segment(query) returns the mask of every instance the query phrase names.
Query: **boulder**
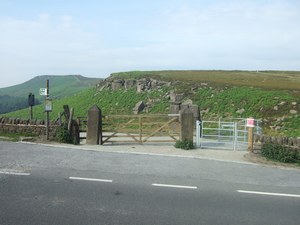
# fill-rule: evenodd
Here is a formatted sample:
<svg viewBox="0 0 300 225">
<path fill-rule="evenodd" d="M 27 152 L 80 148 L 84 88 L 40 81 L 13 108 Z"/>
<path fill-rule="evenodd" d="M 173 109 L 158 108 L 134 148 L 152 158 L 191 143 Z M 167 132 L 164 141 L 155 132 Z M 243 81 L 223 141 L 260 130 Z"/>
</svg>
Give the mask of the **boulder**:
<svg viewBox="0 0 300 225">
<path fill-rule="evenodd" d="M 297 114 L 299 112 L 296 110 L 290 110 L 290 112 L 289 110 L 290 114 Z"/>
<path fill-rule="evenodd" d="M 146 106 L 143 101 L 139 101 L 135 106 L 133 109 L 133 113 L 135 114 L 139 114 L 142 110 L 143 111 Z"/>
<path fill-rule="evenodd" d="M 245 109 L 243 108 L 238 110 L 237 109 L 236 113 L 241 114 L 245 112 Z"/>
</svg>

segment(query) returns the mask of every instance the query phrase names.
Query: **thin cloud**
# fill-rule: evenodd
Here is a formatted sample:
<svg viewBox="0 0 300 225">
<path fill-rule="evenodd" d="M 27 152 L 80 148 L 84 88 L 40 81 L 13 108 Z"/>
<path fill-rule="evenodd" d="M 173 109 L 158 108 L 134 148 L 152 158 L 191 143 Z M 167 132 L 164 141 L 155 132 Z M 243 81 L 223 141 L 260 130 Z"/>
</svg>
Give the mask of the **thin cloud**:
<svg viewBox="0 0 300 225">
<path fill-rule="evenodd" d="M 178 1 L 163 1 L 152 5 L 151 1 L 144 3 L 140 2 L 136 7 L 119 8 L 108 3 L 102 4 L 93 1 L 93 8 L 100 7 L 99 14 L 95 8 L 90 14 L 87 5 L 80 10 L 73 8 L 81 5 L 69 5 L 58 12 L 50 8 L 35 8 L 36 15 L 24 16 L 18 16 L 6 14 L 0 17 L 0 57 L 1 63 L 0 72 L 1 76 L 10 76 L 0 87 L 20 83 L 40 74 L 80 74 L 88 76 L 107 77 L 111 72 L 129 70 L 186 69 L 237 69 L 258 70 L 265 69 L 300 70 L 300 30 L 298 24 L 300 20 L 300 4 L 296 1 L 236 1 L 232 0 L 224 1 Z M 104 6 L 108 7 L 109 13 L 103 10 Z M 134 0 L 130 3 L 134 7 Z"/>
</svg>

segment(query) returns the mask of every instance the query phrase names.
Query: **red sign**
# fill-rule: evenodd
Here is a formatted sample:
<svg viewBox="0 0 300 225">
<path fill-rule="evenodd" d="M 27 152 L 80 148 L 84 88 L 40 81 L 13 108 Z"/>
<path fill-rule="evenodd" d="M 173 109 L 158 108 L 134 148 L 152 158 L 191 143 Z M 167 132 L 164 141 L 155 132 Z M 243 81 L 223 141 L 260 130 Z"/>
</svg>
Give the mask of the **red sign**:
<svg viewBox="0 0 300 225">
<path fill-rule="evenodd" d="M 255 125 L 255 120 L 252 118 L 247 118 L 247 121 L 246 126 L 249 127 L 254 127 Z"/>
</svg>

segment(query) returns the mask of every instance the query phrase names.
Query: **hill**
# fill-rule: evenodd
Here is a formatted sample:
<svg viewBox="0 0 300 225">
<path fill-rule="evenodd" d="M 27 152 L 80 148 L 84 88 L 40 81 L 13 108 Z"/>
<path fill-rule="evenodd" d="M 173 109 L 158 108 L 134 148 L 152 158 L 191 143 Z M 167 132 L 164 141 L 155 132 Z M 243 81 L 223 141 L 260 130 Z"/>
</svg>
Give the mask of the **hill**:
<svg viewBox="0 0 300 225">
<path fill-rule="evenodd" d="M 9 87 L 4 88 L 0 88 L 0 114 L 3 113 L 9 112 L 28 107 L 28 94 L 31 93 L 35 94 L 36 104 L 38 104 L 43 101 L 44 97 L 39 95 L 39 88 L 46 88 L 46 81 L 48 78 L 50 85 L 51 98 L 57 99 L 72 95 L 81 91 L 82 90 L 93 86 L 102 80 L 98 78 L 90 78 L 84 77 L 80 75 L 67 75 L 63 76 L 47 75 L 38 76 L 24 83 Z"/>
<path fill-rule="evenodd" d="M 131 71 L 127 72 L 113 73 L 112 76 L 117 79 L 119 78 L 128 79 L 132 78 L 151 77 L 158 79 L 173 81 L 196 82 L 207 82 L 214 86 L 222 86 L 226 85 L 235 86 L 247 86 L 261 88 L 265 89 L 286 90 L 293 90 L 300 91 L 300 71 L 243 71 L 235 70 L 231 71 L 217 70 L 195 70 L 179 71 L 171 70 L 169 71 Z"/>
<path fill-rule="evenodd" d="M 168 113 L 169 109 L 170 93 L 184 93 L 184 100 L 191 100 L 200 107 L 202 119 L 207 119 L 223 117 L 230 117 L 241 118 L 252 117 L 263 120 L 264 132 L 274 135 L 284 135 L 296 137 L 300 137 L 300 119 L 299 115 L 300 109 L 300 72 L 272 71 L 158 71 L 131 71 L 133 72 L 115 73 L 97 85 L 97 87 L 87 89 L 72 96 L 53 101 L 53 111 L 51 114 L 51 119 L 55 119 L 65 103 L 74 108 L 75 116 L 86 116 L 89 108 L 95 104 L 100 107 L 104 115 L 111 114 L 131 114 L 136 102 L 143 101 L 147 106 L 145 113 Z M 137 87 L 126 87 L 123 80 L 135 80 L 137 84 L 156 83 L 150 89 L 148 88 L 138 91 Z M 28 118 L 28 110 L 22 110 L 4 115 L 5 116 L 17 118 Z M 35 118 L 45 118 L 42 105 L 33 108 Z M 123 84 L 117 89 L 113 88 L 115 82 Z"/>
</svg>

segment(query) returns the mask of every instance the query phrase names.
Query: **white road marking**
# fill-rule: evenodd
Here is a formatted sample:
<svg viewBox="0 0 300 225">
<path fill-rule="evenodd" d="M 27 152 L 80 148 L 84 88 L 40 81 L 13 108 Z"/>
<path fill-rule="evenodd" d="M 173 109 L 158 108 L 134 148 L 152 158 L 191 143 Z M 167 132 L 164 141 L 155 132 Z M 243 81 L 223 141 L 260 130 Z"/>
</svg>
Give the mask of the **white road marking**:
<svg viewBox="0 0 300 225">
<path fill-rule="evenodd" d="M 31 174 L 29 173 L 18 172 L 6 171 L 0 171 L 0 174 L 15 175 L 24 176 L 28 176 Z"/>
<path fill-rule="evenodd" d="M 163 187 L 179 188 L 186 189 L 197 189 L 197 187 L 195 186 L 191 186 L 177 185 L 163 184 L 161 184 L 153 183 L 152 186 Z"/>
<path fill-rule="evenodd" d="M 263 192 L 250 191 L 242 190 L 237 190 L 237 192 L 241 193 L 252 194 L 263 195 L 276 196 L 289 197 L 300 198 L 300 195 L 291 194 L 279 193 Z"/>
<path fill-rule="evenodd" d="M 91 181 L 101 182 L 112 183 L 113 181 L 114 180 L 102 179 L 90 178 L 76 177 L 69 177 L 70 180 L 76 180 Z"/>
</svg>

